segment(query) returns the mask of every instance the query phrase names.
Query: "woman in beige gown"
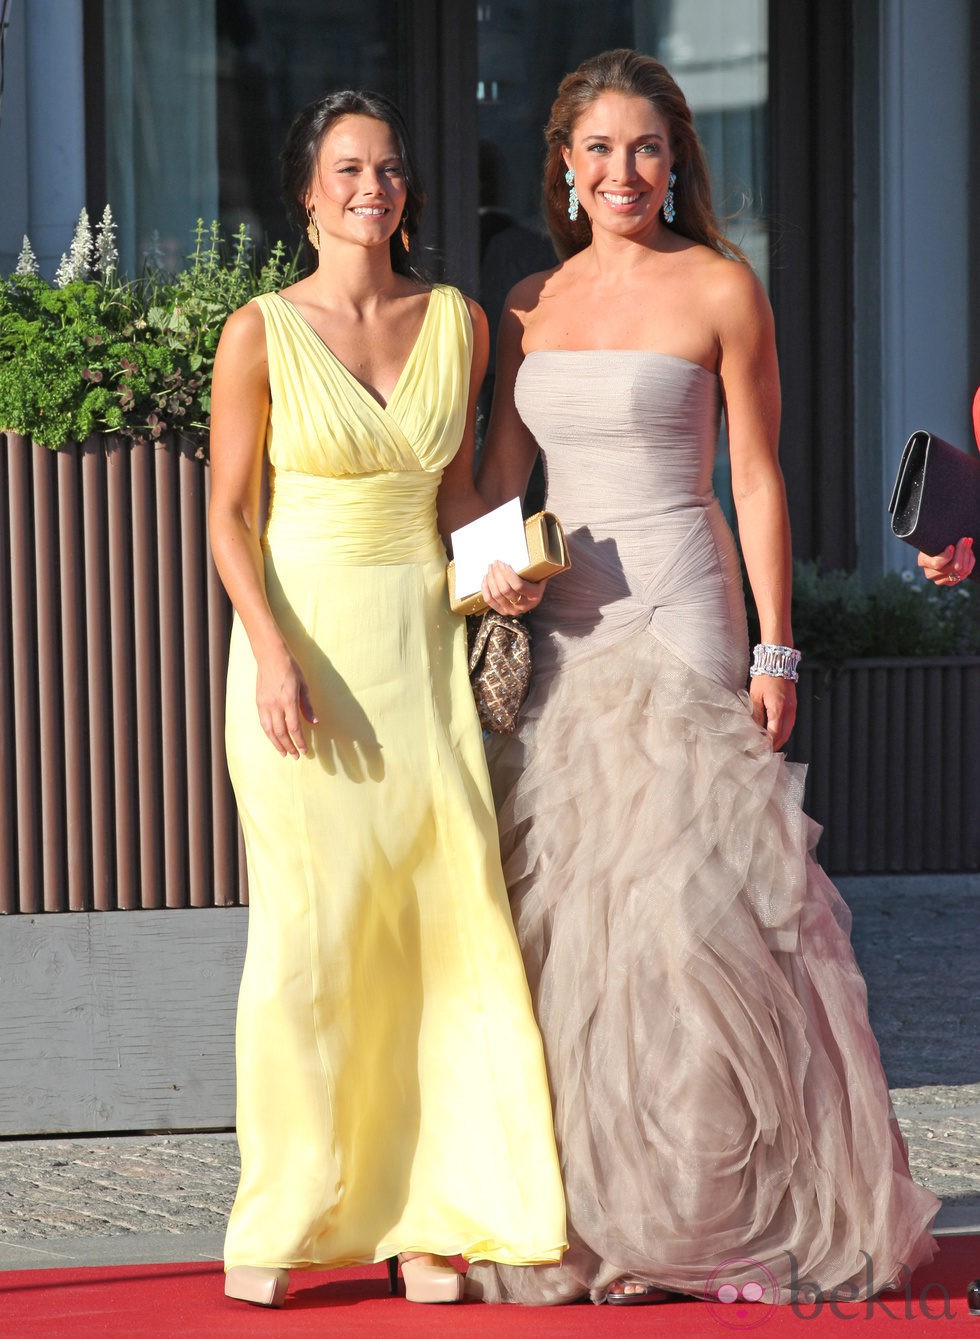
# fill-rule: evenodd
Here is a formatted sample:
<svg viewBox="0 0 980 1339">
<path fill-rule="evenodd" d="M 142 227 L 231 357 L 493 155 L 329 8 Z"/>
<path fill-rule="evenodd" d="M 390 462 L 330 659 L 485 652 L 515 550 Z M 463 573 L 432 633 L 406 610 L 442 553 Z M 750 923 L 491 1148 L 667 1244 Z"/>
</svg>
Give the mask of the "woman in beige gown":
<svg viewBox="0 0 980 1339">
<path fill-rule="evenodd" d="M 547 132 L 546 205 L 565 263 L 514 288 L 503 319 L 494 410 L 479 484 L 500 500 L 523 489 L 538 446 L 545 459 L 548 504 L 566 525 L 573 568 L 540 591 L 497 564 L 485 585 L 499 608 L 531 606 L 536 672 L 520 734 L 499 747 L 492 767 L 507 883 L 546 1051 L 569 1218 L 570 1250 L 559 1267 L 471 1269 L 471 1289 L 488 1301 L 662 1301 L 664 1290 L 713 1299 L 788 1303 L 815 1290 L 862 1298 L 931 1257 L 935 1198 L 912 1181 L 868 1018 L 865 987 L 849 945 L 847 908 L 809 853 L 819 833 L 800 809 L 804 773 L 776 752 L 791 731 L 795 710 L 788 519 L 777 457 L 779 390 L 770 306 L 748 264 L 717 234 L 704 161 L 681 90 L 656 60 L 623 50 L 591 59 L 562 83 Z M 722 410 L 726 415 L 741 546 L 764 637 L 751 677 L 738 554 L 710 482 Z"/>
<path fill-rule="evenodd" d="M 449 286 L 420 283 L 409 258 L 423 200 L 401 117 L 384 97 L 347 92 L 319 99 L 296 118 L 284 155 L 286 188 L 320 256 L 310 276 L 233 314 L 222 336 L 214 372 L 210 523 L 214 558 L 235 608 L 227 686 L 226 747 L 249 859 L 249 932 L 237 1023 L 237 1127 L 243 1166 L 224 1245 L 228 1296 L 280 1306 L 291 1270 L 400 1258 L 408 1298 L 418 1301 L 457 1301 L 462 1282 L 445 1255 L 512 1263 L 558 1261 L 564 1246 L 564 1211 L 542 1052 L 507 903 L 481 734 L 468 681 L 463 621 L 448 610 L 444 533 L 482 510 L 472 482 L 474 401 L 486 364 L 486 324 L 481 310 Z M 257 530 L 262 473 L 271 495 L 265 532 Z"/>
</svg>

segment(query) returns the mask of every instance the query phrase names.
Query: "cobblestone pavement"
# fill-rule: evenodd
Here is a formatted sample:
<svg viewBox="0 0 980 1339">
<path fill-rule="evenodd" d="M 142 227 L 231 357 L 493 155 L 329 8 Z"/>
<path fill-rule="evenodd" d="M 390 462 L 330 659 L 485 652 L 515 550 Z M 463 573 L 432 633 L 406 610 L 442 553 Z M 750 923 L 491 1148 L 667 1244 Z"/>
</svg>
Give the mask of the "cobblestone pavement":
<svg viewBox="0 0 980 1339">
<path fill-rule="evenodd" d="M 11 1141 L 1 1145 L 0 1244 L 7 1237 L 29 1240 L 49 1240 L 75 1234 L 98 1236 L 143 1232 L 198 1233 L 222 1232 L 233 1199 L 238 1173 L 237 1145 L 232 1134 L 191 1134 L 35 1141 Z"/>
<path fill-rule="evenodd" d="M 910 1162 L 915 1177 L 945 1201 L 940 1223 L 980 1228 L 980 1032 L 976 1020 L 980 997 L 980 962 L 974 950 L 980 918 L 980 878 L 974 875 L 842 880 L 840 886 L 853 912 L 853 944 L 868 985 L 870 1012 L 897 1115 L 909 1146 Z"/>
<path fill-rule="evenodd" d="M 980 879 L 972 877 L 841 881 L 854 915 L 854 945 L 868 982 L 871 1013 L 898 1116 L 908 1142 L 914 1175 L 944 1200 L 941 1226 L 980 1229 L 980 1048 L 977 1043 L 976 1004 L 980 994 L 980 961 L 972 949 L 976 937 Z M 181 1242 L 174 1241 L 170 1256 L 158 1246 L 162 1236 L 195 1235 L 204 1254 L 217 1255 L 236 1183 L 239 1158 L 232 1133 L 176 1134 L 0 1141 L 0 1269 L 29 1263 L 24 1248 L 78 1238 L 144 1237 L 155 1242 L 156 1255 L 134 1258 L 180 1258 Z"/>
</svg>

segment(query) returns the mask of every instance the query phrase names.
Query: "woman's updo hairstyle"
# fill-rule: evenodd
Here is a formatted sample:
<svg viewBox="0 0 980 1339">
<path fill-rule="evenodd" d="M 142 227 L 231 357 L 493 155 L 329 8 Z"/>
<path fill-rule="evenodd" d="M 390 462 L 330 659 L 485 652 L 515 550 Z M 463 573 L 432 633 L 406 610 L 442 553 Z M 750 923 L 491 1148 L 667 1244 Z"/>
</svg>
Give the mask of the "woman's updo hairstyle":
<svg viewBox="0 0 980 1339">
<path fill-rule="evenodd" d="M 545 132 L 546 152 L 543 193 L 546 221 L 559 257 L 565 259 L 589 246 L 592 234 L 590 219 L 582 208 L 574 222 L 568 218 L 568 193 L 562 147 L 570 148 L 575 124 L 595 100 L 608 91 L 646 99 L 666 122 L 677 181 L 674 187 L 675 219 L 665 226 L 724 255 L 744 261 L 744 254 L 721 234 L 712 206 L 710 180 L 702 147 L 695 131 L 691 111 L 676 81 L 658 60 L 630 49 L 616 49 L 588 59 L 561 81 Z"/>
<path fill-rule="evenodd" d="M 368 116 L 387 125 L 393 134 L 401 161 L 407 190 L 407 195 L 403 220 L 390 239 L 391 267 L 398 273 L 408 276 L 418 275 L 413 259 L 425 197 L 417 162 L 402 114 L 394 103 L 382 94 L 360 90 L 341 90 L 318 98 L 307 104 L 295 117 L 290 127 L 280 156 L 282 175 L 283 199 L 291 219 L 305 236 L 308 221 L 305 201 L 317 169 L 318 157 L 324 138 L 338 119 L 352 115 Z M 402 222 L 410 240 L 407 252 L 401 237 Z"/>
</svg>

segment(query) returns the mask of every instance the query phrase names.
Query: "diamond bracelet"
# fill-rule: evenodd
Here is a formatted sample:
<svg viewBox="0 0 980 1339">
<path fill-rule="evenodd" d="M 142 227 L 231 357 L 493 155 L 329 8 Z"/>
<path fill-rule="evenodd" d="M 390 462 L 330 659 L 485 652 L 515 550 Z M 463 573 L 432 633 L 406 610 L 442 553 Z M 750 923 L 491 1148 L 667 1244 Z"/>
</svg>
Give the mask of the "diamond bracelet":
<svg viewBox="0 0 980 1339">
<path fill-rule="evenodd" d="M 797 668 L 801 660 L 801 652 L 792 648 L 770 644 L 757 644 L 753 650 L 753 660 L 750 670 L 750 677 L 761 675 L 784 678 L 796 682 L 798 678 Z"/>
</svg>

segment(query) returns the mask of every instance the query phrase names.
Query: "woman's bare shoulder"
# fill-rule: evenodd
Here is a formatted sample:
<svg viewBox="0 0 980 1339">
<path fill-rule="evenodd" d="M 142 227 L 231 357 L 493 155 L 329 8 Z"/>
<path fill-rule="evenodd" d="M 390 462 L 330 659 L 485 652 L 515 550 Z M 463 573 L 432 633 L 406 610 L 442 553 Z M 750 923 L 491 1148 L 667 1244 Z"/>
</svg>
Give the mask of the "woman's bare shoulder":
<svg viewBox="0 0 980 1339">
<path fill-rule="evenodd" d="M 222 341 L 226 346 L 230 344 L 241 350 L 253 347 L 265 350 L 265 321 L 259 303 L 253 299 L 233 312 L 226 320 L 222 332 Z"/>
<path fill-rule="evenodd" d="M 268 353 L 265 322 L 260 304 L 254 299 L 228 316 L 223 327 L 216 354 L 216 368 L 222 378 L 258 375 L 262 377 L 267 376 Z"/>
<path fill-rule="evenodd" d="M 560 286 L 562 273 L 565 268 L 565 264 L 559 264 L 551 269 L 534 273 L 520 280 L 510 291 L 506 300 L 506 307 L 517 312 L 526 312 L 532 310 L 542 298 L 554 290 L 556 285 Z"/>
<path fill-rule="evenodd" d="M 473 298 L 461 292 L 460 295 L 469 315 L 474 335 L 477 340 L 488 341 L 489 337 L 487 317 L 481 305 Z"/>
<path fill-rule="evenodd" d="M 692 268 L 704 284 L 714 292 L 723 294 L 725 298 L 754 301 L 760 296 L 765 296 L 764 288 L 755 272 L 747 261 L 723 254 L 707 246 L 699 245 L 692 249 Z"/>
<path fill-rule="evenodd" d="M 688 256 L 692 286 L 696 294 L 696 304 L 720 337 L 730 336 L 740 330 L 771 325 L 772 315 L 770 303 L 762 283 L 748 262 L 721 254 L 710 247 L 699 245 L 692 249 Z"/>
<path fill-rule="evenodd" d="M 254 298 L 232 312 L 225 322 L 225 329 L 230 329 L 237 332 L 243 336 L 247 336 L 248 332 L 264 333 L 266 321 L 263 311 L 263 303 L 267 302 L 273 294 L 265 294 L 258 298 Z"/>
</svg>

